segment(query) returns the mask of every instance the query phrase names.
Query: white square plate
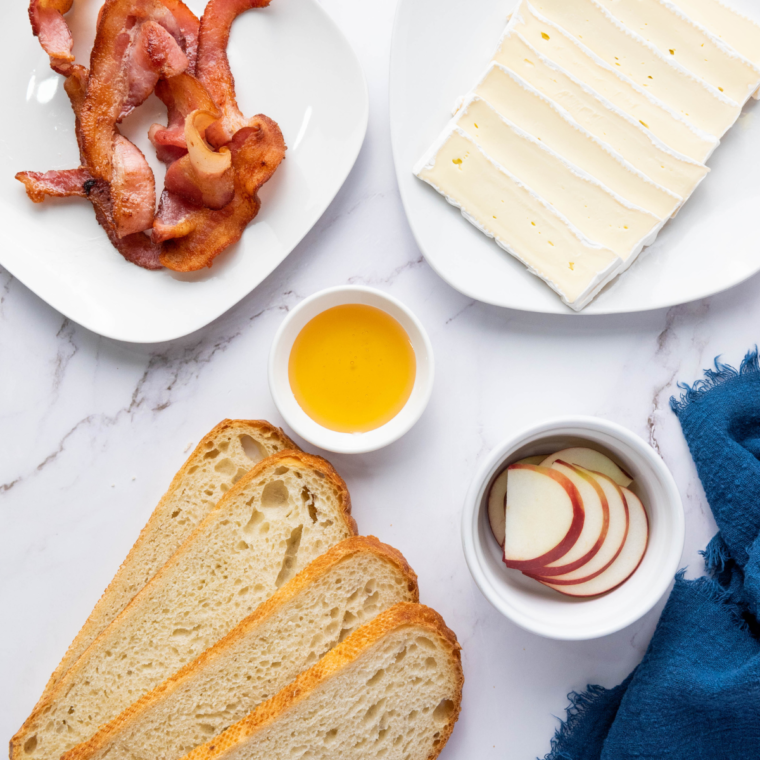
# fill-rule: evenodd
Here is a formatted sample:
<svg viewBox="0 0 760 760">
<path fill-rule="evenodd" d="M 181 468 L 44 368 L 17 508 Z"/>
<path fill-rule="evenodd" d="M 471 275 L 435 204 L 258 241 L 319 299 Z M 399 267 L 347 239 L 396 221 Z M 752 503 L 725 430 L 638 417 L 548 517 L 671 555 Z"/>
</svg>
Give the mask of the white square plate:
<svg viewBox="0 0 760 760">
<path fill-rule="evenodd" d="M 75 168 L 79 164 L 72 111 L 63 88 L 63 79 L 49 69 L 47 58 L 30 30 L 26 0 L 12 0 L 0 12 L 0 53 L 6 75 L 4 117 L 0 123 L 0 263 L 45 301 L 71 319 L 104 336 L 131 342 L 157 342 L 177 338 L 203 327 L 237 303 L 281 263 L 317 221 L 337 193 L 355 162 L 366 132 L 368 109 L 367 87 L 358 60 L 345 38 L 315 0 L 274 0 L 269 8 L 248 11 L 235 21 L 228 50 L 241 109 L 247 117 L 262 112 L 279 122 L 288 147 L 285 161 L 260 194 L 263 208 L 238 243 L 219 257 L 212 268 L 185 276 L 165 270 L 152 273 L 128 263 L 114 250 L 96 221 L 90 204 L 80 199 L 50 199 L 34 205 L 14 177 L 17 171 Z M 122 131 L 142 149 L 154 169 L 159 189 L 165 172 L 147 138 L 147 129 L 154 121 L 166 122 L 165 108 L 154 96 L 125 122 Z M 76 60 L 87 64 L 100 2 L 77 0 L 67 17 L 74 35 Z M 205 0 L 188 0 L 190 7 L 200 17 Z"/>
<path fill-rule="evenodd" d="M 516 0 L 399 0 L 392 43 L 390 85 L 391 135 L 400 192 L 413 233 L 429 264 L 446 282 L 469 297 L 495 305 L 533 312 L 574 314 L 549 287 L 469 223 L 434 190 L 412 175 L 412 168 L 447 123 L 456 99 L 470 90 L 488 64 Z M 667 307 L 712 295 L 733 286 L 760 271 L 760 237 L 755 223 L 760 205 L 760 180 L 756 169 L 760 164 L 760 105 L 753 100 L 709 161 L 711 172 L 676 218 L 667 224 L 654 245 L 645 250 L 629 271 L 616 279 L 584 310 L 583 314 L 625 313 Z M 758 18 L 757 0 L 729 0 L 733 7 Z"/>
</svg>

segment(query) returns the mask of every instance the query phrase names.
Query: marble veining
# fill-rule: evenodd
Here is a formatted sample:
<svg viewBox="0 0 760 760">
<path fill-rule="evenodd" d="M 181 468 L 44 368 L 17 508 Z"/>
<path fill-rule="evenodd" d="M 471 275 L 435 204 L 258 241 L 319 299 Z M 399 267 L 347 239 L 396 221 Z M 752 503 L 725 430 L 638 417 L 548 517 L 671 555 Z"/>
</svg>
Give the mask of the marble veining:
<svg viewBox="0 0 760 760">
<path fill-rule="evenodd" d="M 735 365 L 760 337 L 760 276 L 712 298 L 656 312 L 604 317 L 563 317 L 506 311 L 476 302 L 445 285 L 422 259 L 403 212 L 391 163 L 386 75 L 394 4 L 323 0 L 324 6 L 353 42 L 368 78 L 371 116 L 367 139 L 356 166 L 330 208 L 290 257 L 251 295 L 207 328 L 175 342 L 150 346 L 129 345 L 101 338 L 62 317 L 0 269 L 0 541 L 0 607 L 4 612 L 0 638 L 0 736 L 6 741 L 29 713 L 48 676 L 121 561 L 191 445 L 224 417 L 260 417 L 282 425 L 267 388 L 266 365 L 271 341 L 284 315 L 304 298 L 325 287 L 354 282 L 384 289 L 412 307 L 430 333 L 436 355 L 436 385 L 428 411 L 410 433 L 386 450 L 359 456 L 328 456 L 349 484 L 359 528 L 400 548 L 419 575 L 423 601 L 440 610 L 463 644 L 466 679 L 464 712 L 443 758 L 531 758 L 545 753 L 568 692 L 590 682 L 614 685 L 642 658 L 663 603 L 638 624 L 600 641 L 569 643 L 541 639 L 513 626 L 484 601 L 467 571 L 460 546 L 460 511 L 471 477 L 482 458 L 505 436 L 540 419 L 572 413 L 599 415 L 627 426 L 659 451 L 677 480 L 686 508 L 687 534 L 682 564 L 691 577 L 701 573 L 699 552 L 716 530 L 678 424 L 667 403 L 680 382 L 693 382 L 717 354 Z"/>
</svg>

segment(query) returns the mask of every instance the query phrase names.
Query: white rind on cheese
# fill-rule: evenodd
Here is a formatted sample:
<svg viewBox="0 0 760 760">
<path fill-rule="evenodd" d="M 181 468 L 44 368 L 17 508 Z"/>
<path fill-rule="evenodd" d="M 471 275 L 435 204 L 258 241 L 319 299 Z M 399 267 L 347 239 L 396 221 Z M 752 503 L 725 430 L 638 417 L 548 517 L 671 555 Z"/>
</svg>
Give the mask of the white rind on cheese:
<svg viewBox="0 0 760 760">
<path fill-rule="evenodd" d="M 720 0 L 672 0 L 685 14 L 695 22 L 710 30 L 711 33 L 756 65 L 760 65 L 760 24 L 755 20 L 741 13 Z"/>
<path fill-rule="evenodd" d="M 706 162 L 720 142 L 716 137 L 700 130 L 682 116 L 603 60 L 579 40 L 571 35 L 563 28 L 540 14 L 525 0 L 521 0 L 521 4 L 514 14 L 499 43 L 499 50 L 510 29 L 518 32 L 536 49 L 563 70 L 573 75 L 648 129 L 665 144 L 687 156 L 702 163 Z M 498 60 L 498 52 L 493 60 Z"/>
<path fill-rule="evenodd" d="M 563 108 L 583 127 L 600 139 L 604 140 L 624 158 L 653 181 L 687 199 L 710 171 L 705 165 L 671 149 L 637 121 L 592 90 L 579 80 L 559 67 L 536 50 L 517 31 L 510 31 L 504 39 L 498 59 L 526 81 Z"/>
<path fill-rule="evenodd" d="M 747 59 L 723 43 L 706 29 L 684 14 L 680 9 L 664 0 L 598 0 L 601 4 L 623 24 L 657 47 L 665 55 L 670 55 L 688 70 L 711 84 L 732 99 L 743 105 L 760 88 L 760 70 Z"/>
<path fill-rule="evenodd" d="M 567 159 L 571 163 L 592 175 L 618 195 L 662 218 L 674 215 L 683 203 L 683 198 L 654 182 L 624 159 L 608 144 L 598 139 L 581 126 L 562 108 L 510 70 L 493 61 L 472 91 L 488 102 L 496 111 Z"/>
<path fill-rule="evenodd" d="M 644 247 L 652 244 L 666 220 L 630 203 L 502 116 L 485 101 L 477 96 L 471 96 L 465 103 L 457 116 L 456 125 L 467 134 L 497 163 L 502 166 L 555 208 L 588 239 L 611 250 L 625 261 L 638 255 Z"/>
<path fill-rule="evenodd" d="M 454 125 L 444 132 L 415 167 L 414 173 L 444 196 L 449 203 L 459 209 L 465 218 L 555 290 L 566 304 L 579 312 L 623 266 L 622 260 L 612 252 L 588 240 L 554 208 L 508 171 L 493 160 L 462 130 Z"/>
<path fill-rule="evenodd" d="M 543 15 L 566 29 L 571 35 L 576 36 L 604 60 L 638 83 L 701 129 L 720 138 L 735 122 L 741 113 L 741 105 L 673 60 L 673 56 L 662 54 L 658 48 L 624 25 L 595 0 L 533 0 L 532 5 Z"/>
</svg>

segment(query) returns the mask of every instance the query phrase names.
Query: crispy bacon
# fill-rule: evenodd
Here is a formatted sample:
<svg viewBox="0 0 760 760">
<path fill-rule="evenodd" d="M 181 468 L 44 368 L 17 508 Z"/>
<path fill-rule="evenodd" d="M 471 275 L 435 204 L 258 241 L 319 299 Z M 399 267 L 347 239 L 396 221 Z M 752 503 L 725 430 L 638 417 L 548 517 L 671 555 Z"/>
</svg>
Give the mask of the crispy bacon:
<svg viewBox="0 0 760 760">
<path fill-rule="evenodd" d="M 211 265 L 215 257 L 240 238 L 246 227 L 259 211 L 260 203 L 257 193 L 261 186 L 270 179 L 284 157 L 285 145 L 279 126 L 266 116 L 259 115 L 250 120 L 251 125 L 237 132 L 227 147 L 231 150 L 235 192 L 232 201 L 219 210 L 201 208 L 178 215 L 176 205 L 162 203 L 154 230 L 157 226 L 162 230 L 157 237 L 164 240 L 160 261 L 165 267 L 178 271 L 194 271 Z M 169 211 L 173 211 L 176 222 L 181 228 L 172 234 Z"/>
<path fill-rule="evenodd" d="M 182 73 L 188 66 L 188 59 L 176 38 L 162 25 L 150 19 L 140 25 L 131 46 L 127 61 L 127 75 L 130 89 L 120 112 L 120 120 L 124 118 L 147 99 L 154 90 L 160 77 L 171 77 Z M 175 32 L 179 37 L 179 28 Z"/>
<path fill-rule="evenodd" d="M 196 71 L 199 79 L 222 112 L 222 119 L 206 131 L 206 139 L 217 148 L 228 143 L 236 132 L 249 124 L 238 108 L 236 97 L 234 80 L 228 60 L 227 49 L 232 24 L 238 15 L 249 9 L 267 7 L 271 0 L 209 0 L 201 20 L 200 28 L 198 60 Z"/>
<path fill-rule="evenodd" d="M 163 265 L 179 271 L 193 271 L 209 265 L 220 252 L 239 239 L 260 208 L 257 191 L 270 178 L 284 157 L 285 145 L 277 124 L 263 115 L 246 120 L 237 107 L 234 84 L 226 53 L 231 24 L 242 11 L 268 5 L 270 0 L 210 0 L 201 24 L 181 0 L 106 0 L 99 16 L 97 36 L 91 60 L 91 72 L 73 62 L 71 34 L 62 15 L 70 9 L 73 0 L 31 0 L 29 12 L 34 31 L 51 58 L 51 66 L 67 77 L 66 86 L 76 117 L 81 163 L 80 169 L 43 173 L 22 172 L 17 176 L 36 203 L 48 196 L 87 196 L 111 241 L 127 260 L 152 270 Z M 168 108 L 168 126 L 154 125 L 149 135 L 161 159 L 170 164 L 158 214 L 155 218 L 155 179 L 142 153 L 118 131 L 117 124 L 155 90 Z M 152 226 L 152 239 L 142 232 Z"/>
<path fill-rule="evenodd" d="M 148 62 L 160 70 L 179 50 L 172 32 L 178 33 L 174 17 L 159 0 L 106 0 L 91 59 L 91 70 L 80 114 L 80 141 L 83 164 L 94 177 L 105 182 L 110 192 L 111 210 L 102 209 L 104 216 L 113 223 L 114 233 L 120 238 L 151 226 L 155 207 L 155 190 L 153 174 L 141 153 L 120 135 L 116 123 L 150 93 L 135 87 L 135 82 L 145 71 L 142 53 L 150 41 L 177 48 L 147 57 Z M 151 70 L 153 87 L 158 80 L 158 72 Z M 153 24 L 162 27 L 168 34 L 157 33 Z"/>
<path fill-rule="evenodd" d="M 219 118 L 221 113 L 203 85 L 194 77 L 186 73 L 167 79 L 160 80 L 155 91 L 156 95 L 166 105 L 168 113 L 168 126 L 153 124 L 148 135 L 157 151 L 159 159 L 169 164 L 187 154 L 187 147 L 185 135 L 185 119 L 194 111 L 202 111 L 213 114 L 215 118 Z"/>
<path fill-rule="evenodd" d="M 203 135 L 206 128 L 216 120 L 217 115 L 205 111 L 195 110 L 187 116 L 185 126 L 185 137 L 188 153 L 170 166 L 166 175 L 165 186 L 167 190 L 198 206 L 205 206 L 212 209 L 221 209 L 234 198 L 234 173 L 230 148 L 223 147 L 216 153 L 205 141 Z"/>
<path fill-rule="evenodd" d="M 163 4 L 172 14 L 176 20 L 182 37 L 182 47 L 188 59 L 188 64 L 187 71 L 192 74 L 195 70 L 197 60 L 198 50 L 199 19 L 195 15 L 182 0 L 162 0 Z"/>
<path fill-rule="evenodd" d="M 50 58 L 50 64 L 53 69 L 65 75 L 74 61 L 74 57 L 72 53 L 73 43 L 71 32 L 63 16 L 71 7 L 74 0 L 31 0 L 29 8 L 29 16 L 32 27 L 33 33 L 39 40 L 41 45 Z"/>
<path fill-rule="evenodd" d="M 70 170 L 56 170 L 43 173 L 37 172 L 20 172 L 15 175 L 16 179 L 22 182 L 25 186 L 27 194 L 34 203 L 42 203 L 47 196 L 58 197 L 70 197 L 74 196 L 87 197 L 92 178 L 84 168 Z"/>
</svg>

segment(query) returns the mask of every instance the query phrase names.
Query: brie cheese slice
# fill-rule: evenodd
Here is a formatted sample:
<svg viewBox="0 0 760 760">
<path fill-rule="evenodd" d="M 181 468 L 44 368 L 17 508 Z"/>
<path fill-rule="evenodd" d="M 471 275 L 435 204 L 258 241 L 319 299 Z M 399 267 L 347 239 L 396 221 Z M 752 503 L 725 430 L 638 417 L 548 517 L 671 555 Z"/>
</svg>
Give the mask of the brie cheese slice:
<svg viewBox="0 0 760 760">
<path fill-rule="evenodd" d="M 673 4 L 679 8 L 694 21 L 708 29 L 716 36 L 750 61 L 756 65 L 760 65 L 760 24 L 730 7 L 721 0 L 672 0 Z"/>
<path fill-rule="evenodd" d="M 760 88 L 760 71 L 748 60 L 726 46 L 706 30 L 693 22 L 676 7 L 660 0 L 599 0 L 600 4 L 627 27 L 656 46 L 665 55 L 669 55 L 687 69 L 711 84 L 730 98 L 742 105 Z"/>
<path fill-rule="evenodd" d="M 586 239 L 555 209 L 491 158 L 457 126 L 452 126 L 445 132 L 415 168 L 415 174 L 442 194 L 448 202 L 460 209 L 464 217 L 524 264 L 558 293 L 566 304 L 576 310 L 581 310 L 622 267 L 622 260 L 611 251 Z"/>
<path fill-rule="evenodd" d="M 608 64 L 617 68 L 624 74 L 678 112 L 697 127 L 720 138 L 735 122 L 741 112 L 741 104 L 729 98 L 723 93 L 679 64 L 672 55 L 665 56 L 652 44 L 626 27 L 595 0 L 533 0 L 532 5 L 544 16 L 558 24 L 585 44 Z"/>
<path fill-rule="evenodd" d="M 505 35 L 512 31 L 518 32 L 531 46 L 548 59 L 637 121 L 669 147 L 697 161 L 704 163 L 720 143 L 716 137 L 698 129 L 684 118 L 597 56 L 587 47 L 555 23 L 539 15 L 527 1 L 523 0 L 513 16 Z M 503 36 L 499 49 L 506 40 Z M 500 60 L 498 51 L 495 60 Z"/>
<path fill-rule="evenodd" d="M 649 130 L 549 61 L 528 44 L 517 32 L 509 32 L 504 38 L 498 54 L 499 61 L 563 108 L 584 128 L 613 147 L 621 156 L 655 182 L 687 199 L 710 170 L 706 166 L 675 152 L 652 135 Z"/>
<path fill-rule="evenodd" d="M 493 62 L 473 91 L 486 101 L 503 116 L 573 164 L 597 179 L 617 194 L 636 206 L 646 209 L 659 218 L 665 218 L 676 213 L 684 201 L 682 197 L 655 183 L 625 160 L 607 144 L 596 138 L 575 122 L 569 114 L 514 73 Z"/>
<path fill-rule="evenodd" d="M 650 245 L 666 221 L 625 201 L 592 177 L 570 163 L 543 144 L 503 118 L 486 102 L 475 96 L 466 102 L 457 117 L 456 124 L 467 134 L 495 161 L 554 207 L 588 239 L 609 249 L 626 261 L 640 252 L 645 245 Z"/>
</svg>

